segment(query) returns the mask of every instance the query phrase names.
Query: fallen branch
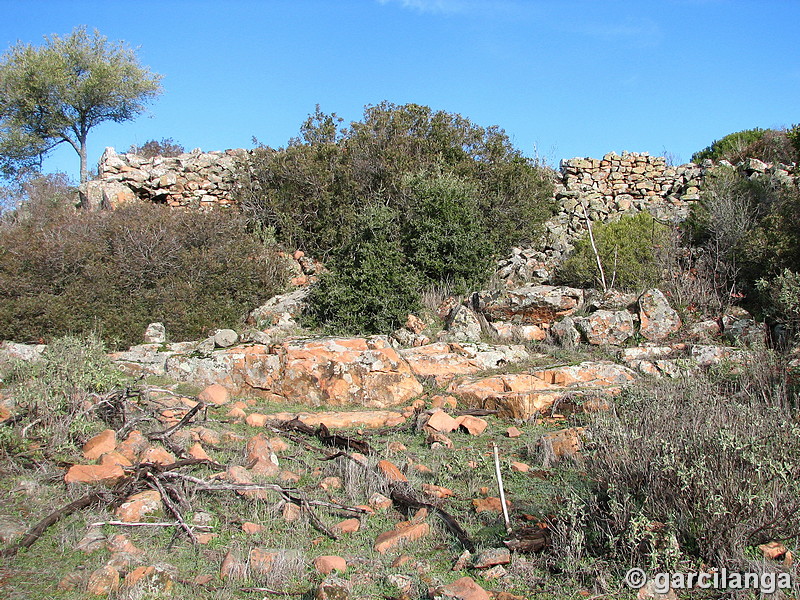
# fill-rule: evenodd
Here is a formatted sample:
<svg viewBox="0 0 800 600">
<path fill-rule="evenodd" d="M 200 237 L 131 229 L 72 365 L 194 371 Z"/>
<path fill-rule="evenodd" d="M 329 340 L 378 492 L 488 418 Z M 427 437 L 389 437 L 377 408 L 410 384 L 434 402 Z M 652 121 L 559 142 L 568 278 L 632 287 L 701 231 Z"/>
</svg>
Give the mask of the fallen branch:
<svg viewBox="0 0 800 600">
<path fill-rule="evenodd" d="M 91 523 L 88 527 L 110 526 L 133 527 L 180 527 L 180 522 L 160 522 L 156 523 L 146 522 L 134 522 L 112 521 L 100 521 L 102 522 Z M 194 529 L 207 530 L 211 530 L 214 528 L 210 526 L 193 525 Z"/>
<path fill-rule="evenodd" d="M 0 556 L 13 556 L 17 553 L 19 549 L 31 547 L 47 529 L 61 519 L 102 500 L 103 496 L 98 492 L 94 492 L 86 495 L 72 502 L 50 514 L 29 530 L 23 538 L 18 542 L 0 552 Z"/>
<path fill-rule="evenodd" d="M 162 502 L 178 521 L 181 529 L 185 531 L 194 545 L 197 545 L 198 541 L 191 528 L 187 525 L 182 516 L 179 509 L 175 506 L 164 488 L 159 481 L 157 476 L 149 472 L 147 476 L 161 495 Z"/>
</svg>

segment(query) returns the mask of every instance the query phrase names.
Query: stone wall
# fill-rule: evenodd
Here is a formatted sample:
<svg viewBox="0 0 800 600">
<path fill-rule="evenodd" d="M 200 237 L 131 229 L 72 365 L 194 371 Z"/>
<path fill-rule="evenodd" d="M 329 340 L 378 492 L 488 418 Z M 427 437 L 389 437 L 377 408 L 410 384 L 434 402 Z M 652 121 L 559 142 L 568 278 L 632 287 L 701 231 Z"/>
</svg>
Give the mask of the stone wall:
<svg viewBox="0 0 800 600">
<path fill-rule="evenodd" d="M 117 154 L 113 148 L 107 148 L 98 163 L 98 179 L 86 185 L 82 192 L 83 203 L 90 209 L 113 208 L 130 202 L 141 201 L 164 203 L 170 206 L 197 209 L 206 209 L 231 206 L 234 202 L 233 193 L 235 185 L 234 170 L 236 159 L 247 155 L 247 151 L 242 149 L 211 152 L 197 150 L 174 157 L 159 157 L 147 158 L 134 154 Z"/>
</svg>

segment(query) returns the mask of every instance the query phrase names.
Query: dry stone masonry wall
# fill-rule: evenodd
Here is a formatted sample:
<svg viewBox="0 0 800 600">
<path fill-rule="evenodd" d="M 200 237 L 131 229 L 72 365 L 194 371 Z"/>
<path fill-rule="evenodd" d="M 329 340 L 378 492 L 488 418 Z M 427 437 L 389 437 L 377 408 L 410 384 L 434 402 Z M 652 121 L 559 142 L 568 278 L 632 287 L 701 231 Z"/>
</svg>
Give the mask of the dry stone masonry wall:
<svg viewBox="0 0 800 600">
<path fill-rule="evenodd" d="M 164 203 L 170 206 L 197 209 L 207 209 L 230 206 L 234 203 L 235 171 L 236 159 L 247 155 L 247 151 L 240 149 L 210 152 L 194 151 L 173 157 L 160 157 L 147 158 L 134 154 L 117 154 L 113 148 L 107 148 L 98 163 L 98 180 L 89 183 L 83 194 L 84 202 L 88 208 L 113 207 L 136 201 L 146 201 Z"/>
</svg>

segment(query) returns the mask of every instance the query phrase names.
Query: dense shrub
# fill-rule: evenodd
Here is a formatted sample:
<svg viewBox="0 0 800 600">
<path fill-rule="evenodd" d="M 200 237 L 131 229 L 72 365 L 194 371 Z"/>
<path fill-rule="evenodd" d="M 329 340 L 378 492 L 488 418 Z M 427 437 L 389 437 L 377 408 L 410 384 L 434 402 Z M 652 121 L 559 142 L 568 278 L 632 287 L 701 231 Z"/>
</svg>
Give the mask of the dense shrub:
<svg viewBox="0 0 800 600">
<path fill-rule="evenodd" d="M 793 457 L 800 451 L 800 427 L 795 417 L 796 392 L 788 388 L 786 366 L 767 354 L 736 376 L 720 373 L 673 380 L 650 380 L 628 389 L 618 401 L 614 412 L 598 417 L 586 465 L 594 496 L 586 521 L 593 550 L 602 556 L 612 557 L 647 568 L 669 568 L 664 562 L 675 558 L 675 547 L 665 543 L 671 533 L 676 536 L 681 552 L 719 567 L 742 567 L 757 545 L 776 540 L 794 539 L 800 534 L 800 466 Z"/>
<path fill-rule="evenodd" d="M 773 175 L 766 175 L 750 178 L 733 168 L 720 166 L 707 173 L 700 201 L 694 205 L 689 218 L 683 227 L 689 240 L 704 251 L 714 266 L 712 275 L 714 287 L 721 298 L 744 294 L 750 307 L 757 312 L 770 312 L 769 295 L 755 294 L 755 281 L 775 277 L 785 268 L 793 269 L 800 263 L 800 230 L 796 227 L 800 214 L 800 189 Z"/>
<path fill-rule="evenodd" d="M 398 215 L 390 208 L 380 205 L 372 205 L 355 222 L 354 235 L 348 243 L 338 248 L 329 265 L 328 271 L 324 273 L 309 295 L 308 324 L 321 326 L 333 333 L 363 332 L 370 333 L 385 333 L 395 328 L 406 318 L 408 313 L 418 309 L 422 281 L 417 272 L 408 263 L 396 234 L 398 227 Z"/>
<path fill-rule="evenodd" d="M 138 343 L 148 322 L 164 321 L 172 341 L 201 338 L 213 327 L 235 326 L 247 311 L 280 290 L 285 278 L 283 266 L 276 257 L 247 232 L 242 218 L 226 213 L 188 213 L 154 205 L 133 206 L 109 212 L 86 214 L 63 204 L 50 204 L 43 206 L 25 206 L 0 228 L 0 338 L 22 341 L 47 340 L 68 333 L 85 333 L 96 329 L 107 343 L 116 347 Z"/>
<path fill-rule="evenodd" d="M 755 158 L 767 162 L 778 162 L 788 164 L 796 160 L 797 153 L 793 145 L 790 130 L 780 129 L 765 129 L 755 128 L 729 134 L 720 139 L 715 141 L 709 146 L 693 154 L 692 162 L 699 163 L 706 159 L 711 159 L 715 161 L 726 160 L 734 164 L 746 158 Z"/>
<path fill-rule="evenodd" d="M 384 205 L 392 214 L 393 235 L 397 235 L 399 263 L 415 272 L 415 278 L 464 291 L 488 278 L 492 259 L 507 252 L 514 245 L 535 240 L 545 219 L 552 214 L 552 182 L 548 171 L 513 148 L 507 135 L 497 127 L 481 128 L 462 116 L 414 104 L 399 106 L 386 102 L 365 108 L 363 119 L 340 129 L 341 119 L 317 110 L 301 127 L 301 136 L 284 149 L 258 148 L 240 167 L 240 200 L 247 216 L 274 232 L 277 241 L 289 247 L 298 247 L 324 259 L 331 256 L 329 267 L 335 270 L 352 263 L 352 241 L 363 229 L 362 217 L 375 205 Z M 316 312 L 318 318 L 336 308 L 319 306 Z M 372 324 L 386 321 L 379 314 Z M 344 274 L 338 285 L 351 280 Z M 332 295 L 316 295 L 317 302 Z"/>
<path fill-rule="evenodd" d="M 55 339 L 45 350 L 39 360 L 13 363 L 4 375 L 4 383 L 10 387 L 20 412 L 26 416 L 19 424 L 31 430 L 27 436 L 43 442 L 49 451 L 57 450 L 76 436 L 81 436 L 89 425 L 89 413 L 100 403 L 100 396 L 124 384 L 125 378 L 119 369 L 109 359 L 102 341 L 91 333 L 85 338 L 70 336 Z M 7 440 L 0 444 L 9 450 L 9 444 Z"/>
<path fill-rule="evenodd" d="M 639 291 L 659 284 L 662 275 L 659 252 L 670 243 L 669 228 L 658 222 L 647 212 L 640 212 L 635 215 L 623 217 L 617 221 L 593 226 L 593 234 L 608 285 L 625 290 Z M 562 264 L 557 274 L 559 281 L 565 284 L 580 287 L 599 286 L 600 274 L 595 254 L 587 235 L 577 243 L 575 249 Z"/>
</svg>

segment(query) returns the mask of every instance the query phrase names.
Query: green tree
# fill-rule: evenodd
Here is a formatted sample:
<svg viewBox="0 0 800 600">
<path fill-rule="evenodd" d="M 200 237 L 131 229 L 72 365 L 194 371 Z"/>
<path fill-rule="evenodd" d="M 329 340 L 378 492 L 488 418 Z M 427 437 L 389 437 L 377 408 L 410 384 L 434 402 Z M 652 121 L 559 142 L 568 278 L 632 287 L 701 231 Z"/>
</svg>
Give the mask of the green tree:
<svg viewBox="0 0 800 600">
<path fill-rule="evenodd" d="M 139 64 L 135 51 L 121 42 L 111 42 L 96 30 L 90 35 L 83 26 L 77 28 L 68 36 L 45 36 L 45 44 L 41 46 L 19 43 L 11 48 L 0 61 L 0 166 L 6 174 L 40 165 L 43 158 L 55 147 L 66 141 L 80 156 L 80 179 L 82 183 L 88 179 L 87 160 L 87 137 L 92 128 L 106 121 L 121 122 L 131 120 L 144 111 L 145 104 L 161 92 L 160 76 Z"/>
</svg>

